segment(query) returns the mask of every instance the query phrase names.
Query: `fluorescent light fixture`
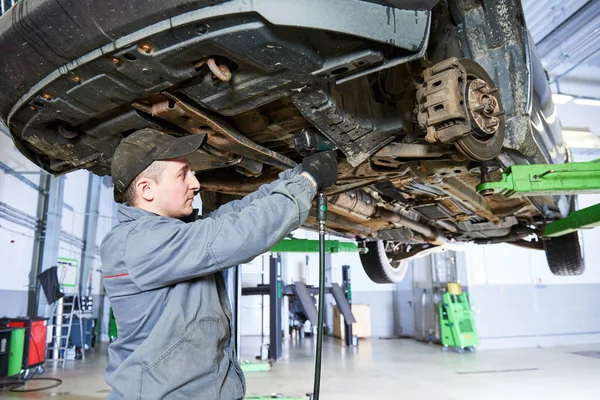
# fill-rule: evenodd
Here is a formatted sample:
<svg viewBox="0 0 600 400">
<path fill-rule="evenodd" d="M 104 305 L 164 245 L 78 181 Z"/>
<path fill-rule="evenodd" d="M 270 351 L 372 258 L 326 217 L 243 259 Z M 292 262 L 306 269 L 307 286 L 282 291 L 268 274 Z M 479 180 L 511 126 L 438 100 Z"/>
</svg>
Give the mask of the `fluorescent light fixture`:
<svg viewBox="0 0 600 400">
<path fill-rule="evenodd" d="M 594 149 L 600 149 L 600 138 L 588 129 L 570 128 L 566 128 L 562 130 L 563 138 L 566 144 L 571 148 Z"/>
<path fill-rule="evenodd" d="M 565 104 L 571 101 L 574 97 L 570 95 L 560 94 L 552 94 L 552 98 L 554 103 L 557 104 Z"/>
<path fill-rule="evenodd" d="M 600 106 L 600 100 L 583 98 L 577 98 L 573 100 L 573 103 L 579 105 L 596 106 Z"/>
</svg>

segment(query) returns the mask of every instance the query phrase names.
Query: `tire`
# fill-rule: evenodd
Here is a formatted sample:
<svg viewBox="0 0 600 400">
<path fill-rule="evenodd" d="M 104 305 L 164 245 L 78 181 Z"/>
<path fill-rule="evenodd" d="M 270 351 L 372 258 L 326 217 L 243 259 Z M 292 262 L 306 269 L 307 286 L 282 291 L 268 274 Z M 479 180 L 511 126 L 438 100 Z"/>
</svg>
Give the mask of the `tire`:
<svg viewBox="0 0 600 400">
<path fill-rule="evenodd" d="M 365 254 L 360 254 L 361 262 L 366 273 L 373 282 L 382 284 L 389 283 L 396 283 L 402 281 L 407 272 L 409 264 L 407 260 L 399 261 L 394 261 L 389 259 L 385 251 L 385 246 L 387 241 L 379 240 L 378 241 L 368 242 L 365 244 L 369 251 Z"/>
<path fill-rule="evenodd" d="M 548 264 L 552 273 L 559 276 L 571 276 L 584 274 L 584 264 L 581 251 L 581 246 L 579 240 L 578 232 L 573 232 L 562 236 L 550 238 L 544 240 L 544 247 Z"/>
</svg>

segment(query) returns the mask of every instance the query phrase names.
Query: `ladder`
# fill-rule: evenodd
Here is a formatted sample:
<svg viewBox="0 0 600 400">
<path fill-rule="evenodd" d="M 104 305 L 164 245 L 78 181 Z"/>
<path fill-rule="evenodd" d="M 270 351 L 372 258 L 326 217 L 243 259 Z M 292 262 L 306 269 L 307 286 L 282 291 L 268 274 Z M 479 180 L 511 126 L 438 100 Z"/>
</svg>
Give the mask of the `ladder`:
<svg viewBox="0 0 600 400">
<path fill-rule="evenodd" d="M 85 348 L 84 344 L 82 313 L 78 288 L 76 288 L 68 303 L 64 303 L 65 297 L 61 298 L 56 302 L 55 309 L 52 315 L 49 326 L 52 335 L 51 346 L 47 349 L 52 351 L 52 355 L 47 361 L 62 362 L 63 367 L 67 359 L 67 352 L 73 324 L 73 319 L 76 317 L 79 323 L 80 336 L 82 345 L 81 348 L 82 360 L 85 360 Z M 64 310 L 68 310 L 67 314 Z"/>
</svg>

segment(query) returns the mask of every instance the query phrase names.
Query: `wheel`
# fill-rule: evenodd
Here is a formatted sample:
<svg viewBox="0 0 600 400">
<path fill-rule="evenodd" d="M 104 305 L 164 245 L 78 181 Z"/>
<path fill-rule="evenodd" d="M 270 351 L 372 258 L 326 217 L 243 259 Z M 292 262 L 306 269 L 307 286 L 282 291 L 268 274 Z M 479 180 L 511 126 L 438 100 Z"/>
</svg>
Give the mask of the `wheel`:
<svg viewBox="0 0 600 400">
<path fill-rule="evenodd" d="M 461 347 L 456 347 L 456 349 L 457 353 L 462 354 L 464 353 L 464 349 Z"/>
<path fill-rule="evenodd" d="M 581 275 L 584 271 L 584 264 L 579 239 L 578 232 L 573 232 L 562 236 L 544 239 L 544 249 L 546 254 L 546 258 L 551 271 L 554 275 L 565 276 Z"/>
<path fill-rule="evenodd" d="M 44 373 L 45 371 L 45 367 L 42 365 L 41 365 L 37 367 L 37 371 L 36 371 L 38 375 L 40 375 Z"/>
<path fill-rule="evenodd" d="M 447 352 L 448 350 L 448 345 L 444 345 L 442 348 L 442 350 L 443 352 Z"/>
<path fill-rule="evenodd" d="M 365 243 L 368 250 L 367 254 L 360 254 L 361 262 L 366 273 L 373 282 L 378 283 L 393 283 L 400 282 L 406 274 L 408 269 L 408 260 L 399 260 L 393 256 L 404 249 L 401 248 L 406 245 L 389 241 L 378 240 L 378 241 L 369 242 Z"/>
<path fill-rule="evenodd" d="M 468 351 L 473 353 L 476 352 L 476 348 L 474 346 L 471 346 L 467 347 L 467 349 Z"/>
<path fill-rule="evenodd" d="M 466 104 L 473 131 L 456 141 L 456 146 L 460 152 L 470 159 L 477 161 L 491 160 L 499 154 L 502 148 L 505 134 L 505 117 L 498 90 L 488 73 L 477 63 L 469 59 L 460 59 L 460 64 L 465 68 L 467 75 L 467 87 L 465 95 Z"/>
</svg>

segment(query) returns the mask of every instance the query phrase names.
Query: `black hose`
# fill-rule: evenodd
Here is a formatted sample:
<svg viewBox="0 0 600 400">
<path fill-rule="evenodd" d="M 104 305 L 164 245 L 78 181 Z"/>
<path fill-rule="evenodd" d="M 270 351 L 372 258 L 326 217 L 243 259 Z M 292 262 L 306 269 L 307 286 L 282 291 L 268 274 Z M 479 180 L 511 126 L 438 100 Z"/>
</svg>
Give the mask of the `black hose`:
<svg viewBox="0 0 600 400">
<path fill-rule="evenodd" d="M 53 378 L 32 378 L 36 375 L 35 371 L 31 376 L 31 377 L 23 379 L 13 378 L 8 381 L 4 381 L 0 382 L 0 388 L 12 386 L 9 390 L 11 392 L 21 393 L 36 392 L 51 389 L 61 385 L 63 381 L 61 379 Z M 18 389 L 26 384 L 29 380 L 44 381 L 52 381 L 55 383 L 48 386 L 39 388 L 31 389 Z"/>
<path fill-rule="evenodd" d="M 55 383 L 49 386 L 44 387 L 40 388 L 32 389 L 16 390 L 20 387 L 25 385 L 26 381 L 21 383 L 14 387 L 9 390 L 10 392 L 25 393 L 30 392 L 34 392 L 46 390 L 54 388 L 62 384 L 62 380 L 61 379 L 53 378 L 31 378 L 27 381 L 31 380 L 35 380 L 40 381 L 44 380 L 49 381 L 54 381 Z"/>
<path fill-rule="evenodd" d="M 326 199 L 323 192 L 320 192 L 318 196 L 317 207 L 317 217 L 319 224 L 319 289 L 318 312 L 317 340 L 315 362 L 315 371 L 313 393 L 312 400 L 318 400 L 320 391 L 321 367 L 323 335 L 324 315 L 325 280 L 325 233 L 324 226 L 326 218 Z"/>
</svg>

